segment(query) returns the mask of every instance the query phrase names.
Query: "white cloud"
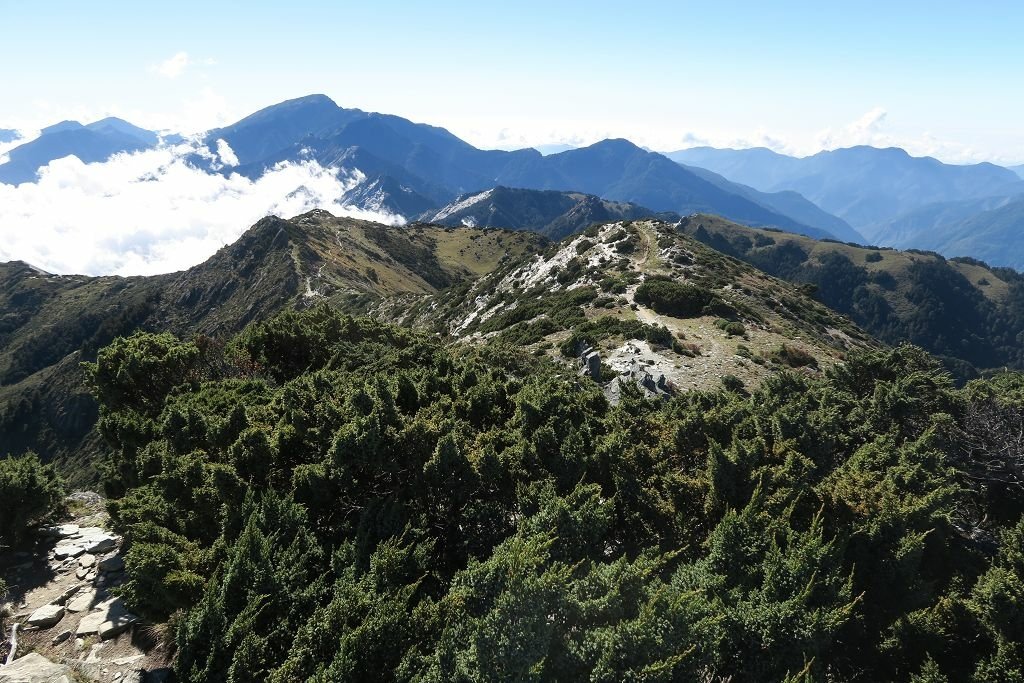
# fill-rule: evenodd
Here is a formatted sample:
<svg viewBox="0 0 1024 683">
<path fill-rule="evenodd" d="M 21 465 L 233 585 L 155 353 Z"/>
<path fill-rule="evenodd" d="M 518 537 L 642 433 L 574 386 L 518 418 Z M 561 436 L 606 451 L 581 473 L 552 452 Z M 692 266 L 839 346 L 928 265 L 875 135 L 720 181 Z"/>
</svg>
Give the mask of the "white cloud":
<svg viewBox="0 0 1024 683">
<path fill-rule="evenodd" d="M 181 75 L 189 64 L 189 58 L 187 52 L 179 52 L 168 59 L 152 67 L 152 70 L 165 78 L 174 79 Z"/>
<path fill-rule="evenodd" d="M 209 58 L 197 60 L 191 58 L 187 52 L 181 51 L 169 58 L 158 64 L 151 66 L 150 70 L 165 78 L 171 79 L 175 79 L 181 76 L 188 67 L 204 65 L 208 66 L 216 64 L 215 60 Z"/>
<path fill-rule="evenodd" d="M 0 142 L 0 164 L 6 163 L 9 159 L 8 154 L 10 150 L 23 144 L 29 140 L 39 136 L 39 130 L 26 131 L 22 130 L 18 132 L 18 137 L 8 142 Z"/>
<path fill-rule="evenodd" d="M 878 147 L 891 146 L 892 140 L 883 130 L 888 113 L 883 107 L 874 107 L 856 120 L 838 129 L 829 128 L 821 132 L 818 136 L 819 148 L 828 150 L 859 145 L 870 145 Z"/>
<path fill-rule="evenodd" d="M 85 164 L 73 156 L 58 160 L 43 169 L 39 181 L 15 186 L 0 184 L 0 261 L 22 260 L 53 273 L 116 274 L 153 274 L 184 269 L 203 261 L 219 248 L 236 240 L 245 229 L 265 215 L 293 216 L 317 208 L 344 215 L 392 223 L 402 223 L 401 217 L 358 210 L 342 204 L 342 195 L 364 179 L 362 173 L 327 170 L 315 162 L 281 163 L 254 182 L 236 174 L 225 177 L 200 170 L 184 162 L 185 155 L 198 151 L 195 144 L 117 156 L 104 163 Z"/>
<path fill-rule="evenodd" d="M 226 141 L 222 139 L 218 139 L 216 143 L 217 147 L 217 154 L 222 164 L 230 166 L 237 166 L 239 162 L 237 156 Z"/>
</svg>

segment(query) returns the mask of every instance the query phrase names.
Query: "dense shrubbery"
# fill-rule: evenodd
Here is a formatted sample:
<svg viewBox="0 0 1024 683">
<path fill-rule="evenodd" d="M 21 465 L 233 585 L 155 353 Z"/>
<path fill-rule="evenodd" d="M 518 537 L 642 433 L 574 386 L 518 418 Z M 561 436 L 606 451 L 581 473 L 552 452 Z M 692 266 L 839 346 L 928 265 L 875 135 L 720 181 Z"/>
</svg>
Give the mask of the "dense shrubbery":
<svg viewBox="0 0 1024 683">
<path fill-rule="evenodd" d="M 588 321 L 575 327 L 572 332 L 559 346 L 561 354 L 566 357 L 573 357 L 578 354 L 582 346 L 593 346 L 606 339 L 615 336 L 627 339 L 642 339 L 658 347 L 678 349 L 678 342 L 674 339 L 670 330 L 660 325 L 649 325 L 634 319 L 625 319 L 614 316 L 604 316 Z"/>
<path fill-rule="evenodd" d="M 50 518 L 58 511 L 63 499 L 63 486 L 53 466 L 42 464 L 35 454 L 30 453 L 19 457 L 0 457 L 0 547 L 12 547 L 24 541 L 33 528 Z"/>
<path fill-rule="evenodd" d="M 599 680 L 603 681 L 1020 680 L 1024 614 L 1024 497 L 1020 488 L 996 486 L 1001 430 L 1011 431 L 1021 417 L 1020 380 L 980 383 L 958 392 L 933 360 L 911 346 L 858 357 L 816 379 L 783 372 L 746 396 L 734 381 L 728 391 L 684 393 L 665 403 L 628 392 L 612 407 L 595 384 L 560 375 L 557 366 L 486 347 L 451 347 L 410 332 L 317 309 L 259 323 L 225 348 L 144 335 L 121 341 L 100 354 L 92 375 L 103 403 L 101 427 L 113 448 L 107 471 L 114 523 L 129 542 L 127 598 L 154 618 L 176 613 L 176 669 L 181 681 L 354 681 Z"/>
<path fill-rule="evenodd" d="M 730 336 L 742 336 L 746 334 L 746 328 L 742 323 L 735 321 L 730 321 L 723 318 L 715 321 L 715 325 Z"/>
<path fill-rule="evenodd" d="M 698 285 L 691 283 L 682 283 L 660 278 L 649 278 L 639 286 L 635 294 L 635 300 L 639 303 L 649 307 L 661 314 L 681 318 L 693 317 L 702 315 L 705 308 L 712 303 L 714 296 L 710 291 Z"/>
<path fill-rule="evenodd" d="M 783 343 L 769 354 L 771 359 L 781 364 L 794 368 L 810 366 L 817 366 L 817 361 L 815 357 L 805 350 L 790 344 Z"/>
</svg>

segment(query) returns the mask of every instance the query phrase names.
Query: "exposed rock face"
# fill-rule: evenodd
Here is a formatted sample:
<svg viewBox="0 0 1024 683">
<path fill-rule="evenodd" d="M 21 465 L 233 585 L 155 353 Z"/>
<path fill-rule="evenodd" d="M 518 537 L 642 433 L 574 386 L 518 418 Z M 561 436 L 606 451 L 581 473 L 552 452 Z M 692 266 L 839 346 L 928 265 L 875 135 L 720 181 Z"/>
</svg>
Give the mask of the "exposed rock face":
<svg viewBox="0 0 1024 683">
<path fill-rule="evenodd" d="M 108 533 L 97 527 L 88 527 L 80 528 L 74 525 L 64 525 L 66 532 L 73 527 L 75 532 L 59 536 L 62 540 L 54 550 L 54 558 L 60 560 L 85 556 L 80 561 L 83 566 L 90 566 L 90 560 L 95 563 L 95 554 L 104 553 L 114 549 L 119 541 L 118 537 Z"/>
<path fill-rule="evenodd" d="M 18 659 L 8 666 L 0 667 L 0 683 L 72 683 L 71 669 L 64 665 L 55 663 L 36 653 L 30 653 Z"/>
<path fill-rule="evenodd" d="M 124 570 L 124 558 L 120 555 L 114 555 L 100 561 L 97 566 L 100 572 L 111 573 L 119 572 Z"/>
<path fill-rule="evenodd" d="M 85 552 L 84 548 L 78 545 L 67 545 L 57 546 L 54 550 L 54 559 L 61 560 L 71 557 L 72 558 L 80 556 Z"/>
<path fill-rule="evenodd" d="M 600 367 L 601 361 L 599 352 L 593 351 L 586 355 L 582 360 L 582 362 L 586 372 L 594 381 L 599 382 L 601 381 L 601 372 Z"/>
<path fill-rule="evenodd" d="M 86 539 L 85 552 L 93 554 L 106 552 L 113 549 L 116 545 L 117 537 L 105 533 L 101 533 Z"/>
</svg>

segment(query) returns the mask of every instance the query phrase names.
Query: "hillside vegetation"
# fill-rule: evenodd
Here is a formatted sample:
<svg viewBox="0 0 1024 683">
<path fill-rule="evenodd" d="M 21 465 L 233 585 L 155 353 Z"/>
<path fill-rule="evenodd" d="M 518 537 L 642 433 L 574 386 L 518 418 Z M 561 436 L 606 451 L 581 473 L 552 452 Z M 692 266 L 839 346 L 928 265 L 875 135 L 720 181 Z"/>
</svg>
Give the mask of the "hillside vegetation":
<svg viewBox="0 0 1024 683">
<path fill-rule="evenodd" d="M 571 359 L 585 346 L 593 346 L 616 374 L 628 373 L 638 362 L 654 377 L 662 375 L 678 390 L 717 387 L 723 376 L 732 375 L 751 387 L 788 365 L 788 348 L 815 361 L 806 364 L 808 373 L 835 363 L 852 350 L 869 348 L 876 344 L 862 330 L 789 284 L 724 255 L 675 230 L 671 224 L 650 220 L 604 224 L 554 244 L 541 253 L 510 260 L 491 274 L 428 297 L 386 302 L 378 311 L 380 317 L 473 342 L 513 344 L 553 358 Z M 693 293 L 692 301 L 672 301 L 648 294 L 673 290 Z"/>
<path fill-rule="evenodd" d="M 271 217 L 260 221 L 235 242 L 200 265 L 183 272 L 151 277 L 98 277 L 49 275 L 18 261 L 0 266 L 0 451 L 14 453 L 34 450 L 45 458 L 76 463 L 67 469 L 84 477 L 102 446 L 93 428 L 97 415 L 97 406 L 85 388 L 79 363 L 94 359 L 99 348 L 138 329 L 217 338 L 232 335 L 251 322 L 264 319 L 287 307 L 304 307 L 325 300 L 344 310 L 361 310 L 377 297 L 402 293 L 430 293 L 492 270 L 503 260 L 533 249 L 540 239 L 531 234 L 422 226 L 398 231 L 379 224 L 333 217 L 325 212 L 314 212 L 288 220 Z"/>
<path fill-rule="evenodd" d="M 1024 404 L 1024 379 L 1014 374 L 957 390 L 936 363 L 914 347 L 860 353 L 815 377 L 787 372 L 769 378 L 749 395 L 729 389 L 687 392 L 656 402 L 628 390 L 612 405 L 597 385 L 556 363 L 489 345 L 445 344 L 426 335 L 317 308 L 252 325 L 225 346 L 204 346 L 167 335 L 139 334 L 107 346 L 89 372 L 112 453 L 103 467 L 114 527 L 128 542 L 126 599 L 152 619 L 171 619 L 179 681 L 359 681 L 367 678 L 408 681 L 604 680 L 609 681 L 1018 680 L 1021 675 L 1024 591 L 1022 455 L 1016 438 Z"/>
<path fill-rule="evenodd" d="M 772 275 L 813 287 L 815 297 L 839 313 L 845 314 L 875 337 L 892 345 L 907 340 L 943 358 L 959 378 L 969 378 L 986 369 L 1024 368 L 1024 277 L 1009 268 L 993 268 L 971 258 L 947 259 L 933 252 L 901 251 L 815 240 L 779 232 L 751 229 L 712 216 L 700 215 L 684 219 L 678 229 L 723 253 L 737 257 Z"/>
</svg>

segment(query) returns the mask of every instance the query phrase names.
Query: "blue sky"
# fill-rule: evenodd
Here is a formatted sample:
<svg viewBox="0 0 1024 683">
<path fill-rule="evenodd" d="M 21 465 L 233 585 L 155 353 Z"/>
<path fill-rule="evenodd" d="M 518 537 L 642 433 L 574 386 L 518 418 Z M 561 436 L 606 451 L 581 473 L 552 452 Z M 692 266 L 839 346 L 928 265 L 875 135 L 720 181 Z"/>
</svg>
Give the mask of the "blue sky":
<svg viewBox="0 0 1024 683">
<path fill-rule="evenodd" d="M 476 2 L 346 2 L 146 3 L 16 2 L 0 1 L 0 127 L 32 128 L 64 118 L 89 119 L 112 113 L 151 127 L 198 130 L 224 123 L 286 98 L 322 91 L 343 106 L 388 112 L 443 126 L 481 147 L 510 147 L 563 142 L 580 144 L 615 135 L 664 151 L 701 143 L 736 146 L 764 145 L 799 154 L 850 144 L 898 145 L 954 162 L 982 160 L 1024 164 L 1024 53 L 1019 34 L 1024 22 L 1024 3 L 1002 2 L 520 2 L 499 7 Z"/>
</svg>

